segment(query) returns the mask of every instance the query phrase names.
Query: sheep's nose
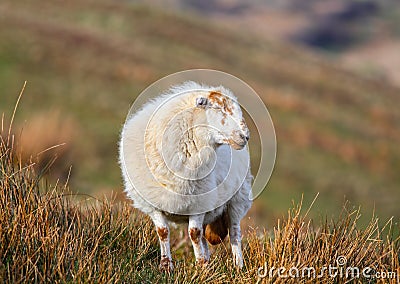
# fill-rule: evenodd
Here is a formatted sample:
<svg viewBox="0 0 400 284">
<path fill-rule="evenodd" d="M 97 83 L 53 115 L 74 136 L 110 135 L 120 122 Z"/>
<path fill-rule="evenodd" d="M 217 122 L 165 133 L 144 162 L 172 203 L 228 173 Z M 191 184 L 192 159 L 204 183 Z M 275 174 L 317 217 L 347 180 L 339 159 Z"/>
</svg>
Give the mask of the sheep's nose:
<svg viewBox="0 0 400 284">
<path fill-rule="evenodd" d="M 242 140 L 246 139 L 247 142 L 249 139 L 249 135 L 245 135 L 241 133 L 240 135 L 241 139 L 244 139 Z"/>
</svg>

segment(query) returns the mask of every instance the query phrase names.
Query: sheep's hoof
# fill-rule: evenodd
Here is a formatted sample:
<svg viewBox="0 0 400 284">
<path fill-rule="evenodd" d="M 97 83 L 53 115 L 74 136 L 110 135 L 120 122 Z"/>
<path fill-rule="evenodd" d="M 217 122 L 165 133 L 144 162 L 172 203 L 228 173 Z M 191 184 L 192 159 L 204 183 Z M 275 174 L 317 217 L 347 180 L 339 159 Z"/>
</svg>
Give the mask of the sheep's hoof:
<svg viewBox="0 0 400 284">
<path fill-rule="evenodd" d="M 170 273 L 172 272 L 174 267 L 171 259 L 167 257 L 162 257 L 160 262 L 159 269 L 161 272 L 165 272 Z"/>
<path fill-rule="evenodd" d="M 234 260 L 235 266 L 237 270 L 241 270 L 243 267 L 243 259 L 239 257 L 234 257 Z"/>
<path fill-rule="evenodd" d="M 198 266 L 202 267 L 206 267 L 208 264 L 208 260 L 204 258 L 199 258 L 201 259 L 197 259 L 196 262 Z"/>
</svg>

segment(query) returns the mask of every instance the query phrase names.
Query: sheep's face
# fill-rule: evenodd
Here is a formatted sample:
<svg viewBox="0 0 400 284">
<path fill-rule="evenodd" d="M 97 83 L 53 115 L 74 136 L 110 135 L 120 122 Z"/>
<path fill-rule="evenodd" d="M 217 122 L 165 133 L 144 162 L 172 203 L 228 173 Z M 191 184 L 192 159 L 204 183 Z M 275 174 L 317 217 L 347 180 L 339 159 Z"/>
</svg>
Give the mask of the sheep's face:
<svg viewBox="0 0 400 284">
<path fill-rule="evenodd" d="M 211 136 L 211 139 L 217 144 L 228 144 L 237 150 L 243 149 L 249 139 L 249 131 L 242 114 L 240 106 L 235 100 L 219 92 L 213 91 L 208 94 L 207 98 L 203 96 L 197 98 L 196 103 L 197 107 L 201 107 L 205 109 L 206 113 L 207 124 L 209 125 L 208 130 Z"/>
</svg>

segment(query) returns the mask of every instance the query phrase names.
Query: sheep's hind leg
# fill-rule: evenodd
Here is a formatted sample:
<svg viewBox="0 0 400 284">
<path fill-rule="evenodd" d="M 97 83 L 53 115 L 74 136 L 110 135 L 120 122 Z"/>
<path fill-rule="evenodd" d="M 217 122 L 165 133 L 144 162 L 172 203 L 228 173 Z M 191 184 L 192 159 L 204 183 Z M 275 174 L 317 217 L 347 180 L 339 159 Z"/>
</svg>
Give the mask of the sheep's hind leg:
<svg viewBox="0 0 400 284">
<path fill-rule="evenodd" d="M 188 228 L 189 234 L 193 247 L 196 260 L 197 263 L 202 265 L 207 263 L 209 258 L 208 247 L 205 246 L 203 240 L 203 226 L 204 214 L 200 214 L 198 215 L 193 215 L 189 217 L 189 224 Z"/>
<path fill-rule="evenodd" d="M 204 250 L 205 256 L 206 261 L 209 261 L 210 257 L 210 253 L 208 244 L 206 239 L 203 235 L 202 240 L 202 242 Z"/>
<path fill-rule="evenodd" d="M 164 216 L 161 212 L 156 211 L 150 215 L 155 225 L 160 244 L 161 258 L 159 267 L 161 271 L 172 272 L 173 268 L 173 264 L 170 249 L 170 232 L 168 223 Z"/>
<path fill-rule="evenodd" d="M 241 245 L 241 236 L 240 221 L 238 222 L 232 222 L 232 219 L 231 221 L 230 228 L 229 230 L 230 240 L 233 258 L 234 262 L 237 267 L 242 268 L 243 266 L 243 259 Z"/>
</svg>

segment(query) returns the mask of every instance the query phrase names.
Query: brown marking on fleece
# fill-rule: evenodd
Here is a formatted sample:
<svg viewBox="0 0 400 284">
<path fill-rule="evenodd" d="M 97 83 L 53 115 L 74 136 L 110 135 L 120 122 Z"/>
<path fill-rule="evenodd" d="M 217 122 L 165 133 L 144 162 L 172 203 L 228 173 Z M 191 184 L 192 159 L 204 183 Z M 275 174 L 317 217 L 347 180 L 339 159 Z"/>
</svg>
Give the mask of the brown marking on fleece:
<svg viewBox="0 0 400 284">
<path fill-rule="evenodd" d="M 211 223 L 206 225 L 204 228 L 204 235 L 208 242 L 212 245 L 216 245 L 222 243 L 226 237 L 228 233 L 228 217 L 225 211 L 221 216 L 218 217 L 215 221 Z"/>
<path fill-rule="evenodd" d="M 221 121 L 222 125 L 225 125 L 226 121 L 226 114 L 223 119 Z"/>
<path fill-rule="evenodd" d="M 167 241 L 168 237 L 168 229 L 164 227 L 157 227 L 157 233 L 161 241 Z"/>
<path fill-rule="evenodd" d="M 196 244 L 198 244 L 200 241 L 200 235 L 201 233 L 200 229 L 196 228 L 191 228 L 189 233 L 190 235 L 191 240 Z"/>
<path fill-rule="evenodd" d="M 223 108 L 224 112 L 230 114 L 228 115 L 232 115 L 233 114 L 232 105 L 230 101 L 226 96 L 221 93 L 216 91 L 211 91 L 208 98 L 211 103 L 211 104 L 218 105 L 222 110 Z"/>
</svg>

